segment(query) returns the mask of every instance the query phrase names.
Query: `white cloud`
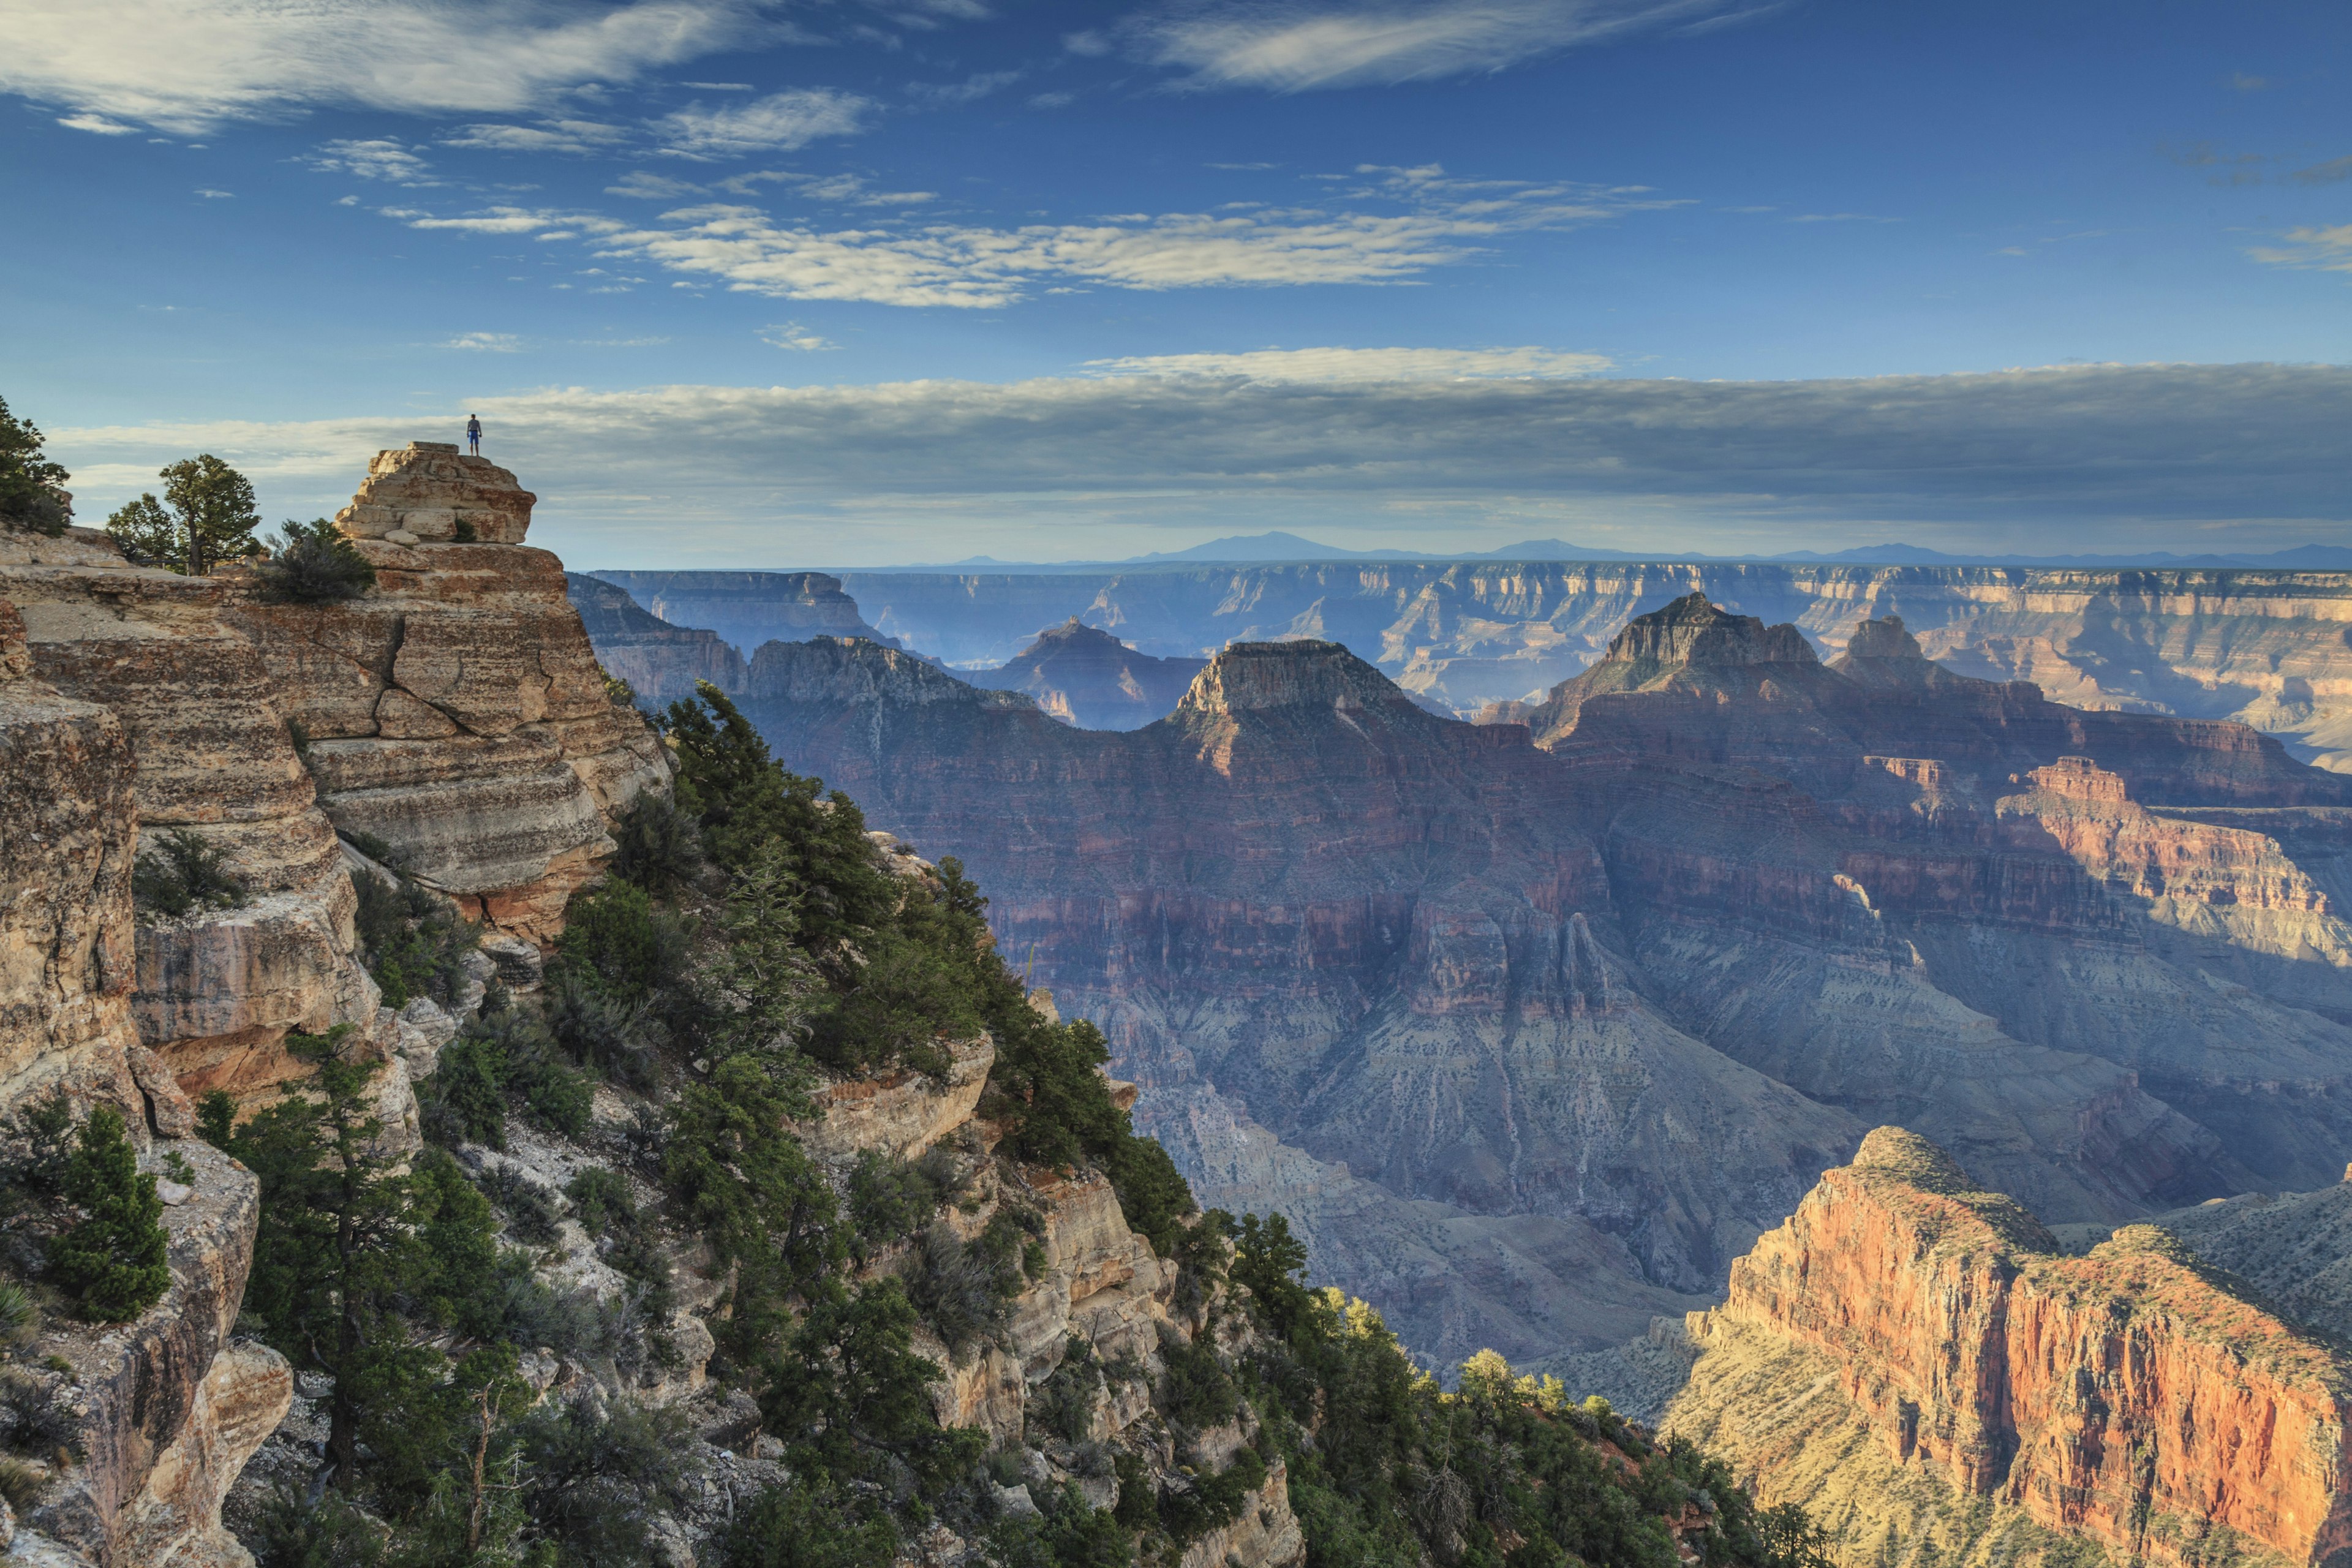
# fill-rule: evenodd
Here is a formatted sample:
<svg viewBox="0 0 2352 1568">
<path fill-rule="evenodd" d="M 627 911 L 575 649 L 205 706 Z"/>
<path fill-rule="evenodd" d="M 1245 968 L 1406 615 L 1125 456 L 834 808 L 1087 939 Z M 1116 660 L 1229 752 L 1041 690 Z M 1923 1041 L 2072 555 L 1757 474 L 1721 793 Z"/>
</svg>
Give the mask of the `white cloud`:
<svg viewBox="0 0 2352 1568">
<path fill-rule="evenodd" d="M 2286 242 L 2284 246 L 2250 248 L 2247 254 L 2255 260 L 2294 268 L 2352 272 L 2352 224 L 2326 226 L 2302 226 L 2288 231 L 2281 237 Z"/>
<path fill-rule="evenodd" d="M 1728 0 L 1405 0 L 1376 5 L 1255 4 L 1180 9 L 1140 24 L 1130 35 L 1141 53 L 1154 63 L 1183 69 L 1201 87 L 1254 87 L 1283 91 L 1437 79 L 1496 71 L 1523 59 L 1637 30 L 1707 17 L 1732 8 Z"/>
<path fill-rule="evenodd" d="M 415 113 L 509 113 L 539 108 L 573 87 L 632 80 L 645 72 L 749 39 L 768 29 L 748 0 L 639 0 L 568 5 L 552 0 L 483 0 L 461 6 L 441 0 L 78 0 L 75 5 L 11 6 L 0 64 L 0 90 L 77 110 L 76 128 L 100 130 L 94 120 L 143 124 L 181 134 L 199 134 L 226 120 L 282 117 L 325 106 L 354 106 Z"/>
<path fill-rule="evenodd" d="M 193 193 L 203 199 L 233 199 L 234 193 L 213 188 L 198 188 Z"/>
<path fill-rule="evenodd" d="M 667 152 L 681 156 L 708 158 L 796 149 L 820 138 L 855 135 L 864 129 L 864 116 L 876 106 L 861 95 L 830 89 L 808 89 L 774 93 L 747 104 L 707 109 L 698 103 L 667 116 L 656 128 Z"/>
<path fill-rule="evenodd" d="M 1087 362 L 1087 368 L 1122 375 L 1188 375 L 1229 376 L 1265 382 L 1352 383 L 1389 381 L 1415 382 L 1505 378 L 1554 378 L 1594 375 L 1613 367 L 1607 356 L 1528 347 L 1491 349 L 1319 348 L 1120 358 Z"/>
<path fill-rule="evenodd" d="M 987 97 L 1022 79 L 1025 72 L 1015 69 L 975 74 L 961 82 L 946 84 L 915 82 L 908 84 L 907 92 L 918 101 L 937 107 L 948 107 L 970 103 Z"/>
<path fill-rule="evenodd" d="M 463 218 L 425 220 L 404 209 L 392 212 L 418 227 L 520 234 L 573 225 L 601 236 L 601 255 L 644 261 L 771 297 L 869 301 L 912 307 L 1001 308 L 1046 286 L 1089 282 L 1146 290 L 1209 286 L 1360 285 L 1410 282 L 1435 267 L 1466 261 L 1508 233 L 1577 225 L 1675 204 L 1639 191 L 1455 178 L 1433 165 L 1411 169 L 1365 167 L 1348 178 L 1362 182 L 1338 197 L 1402 206 L 1402 213 L 1315 207 L 1218 214 L 1114 215 L 1090 223 L 998 228 L 946 225 L 829 230 L 782 222 L 759 208 L 718 203 L 664 213 L 659 226 L 625 226 L 608 220 L 502 207 Z M 912 199 L 906 193 L 867 201 Z"/>
<path fill-rule="evenodd" d="M 631 137 L 628 130 L 604 122 L 573 119 L 557 119 L 529 126 L 483 123 L 467 126 L 442 142 L 449 147 L 526 153 L 562 153 L 583 155 L 606 149 Z"/>
<path fill-rule="evenodd" d="M 2286 544 L 2352 532 L 2341 477 L 2344 430 L 2352 426 L 2352 366 L 2109 366 L 1790 383 L 1543 379 L 1321 383 L 1187 376 L 1063 377 L 1000 384 L 945 381 L 807 388 L 672 385 L 618 391 L 554 388 L 470 402 L 436 418 L 398 413 L 282 424 L 231 422 L 50 431 L 49 451 L 73 470 L 76 494 L 95 515 L 152 487 L 158 464 L 194 450 L 213 450 L 251 475 L 279 515 L 310 515 L 347 499 L 377 448 L 446 436 L 474 411 L 499 434 L 500 458 L 547 501 L 533 539 L 591 566 L 648 549 L 648 524 L 660 521 L 659 551 L 724 565 L 839 560 L 845 518 L 922 517 L 937 540 L 1004 519 L 1001 536 L 1017 540 L 1038 521 L 1212 519 L 1225 525 L 1360 528 L 1368 515 L 1424 517 L 1439 528 L 1572 517 L 1670 523 L 1700 549 L 1729 534 L 1798 543 L 1817 524 L 1961 549 L 2044 548 L 2055 529 L 2076 549 L 2211 546 L 2216 531 Z"/>
<path fill-rule="evenodd" d="M 505 353 L 519 352 L 522 345 L 520 338 L 515 334 L 481 331 L 460 333 L 438 345 L 443 348 L 475 352 Z"/>
<path fill-rule="evenodd" d="M 321 172 L 345 174 L 362 178 L 383 180 L 406 186 L 422 187 L 439 184 L 429 175 L 429 163 L 392 139 L 333 140 L 320 145 L 318 151 L 301 161 Z"/>
<path fill-rule="evenodd" d="M 132 125 L 123 124 L 93 112 L 81 112 L 58 118 L 57 123 L 64 127 L 108 136 L 135 134 L 138 128 Z"/>
<path fill-rule="evenodd" d="M 1076 94 L 1066 91 L 1049 91 L 1032 95 L 1026 101 L 1029 108 L 1040 110 L 1051 110 L 1065 107 L 1076 100 Z"/>
<path fill-rule="evenodd" d="M 807 329 L 795 321 L 762 328 L 759 335 L 762 340 L 779 348 L 801 352 L 824 352 L 836 350 L 841 346 Z"/>
<path fill-rule="evenodd" d="M 615 184 L 605 187 L 605 194 L 651 200 L 673 200 L 702 193 L 705 187 L 645 171 L 633 171 L 621 178 Z"/>
</svg>

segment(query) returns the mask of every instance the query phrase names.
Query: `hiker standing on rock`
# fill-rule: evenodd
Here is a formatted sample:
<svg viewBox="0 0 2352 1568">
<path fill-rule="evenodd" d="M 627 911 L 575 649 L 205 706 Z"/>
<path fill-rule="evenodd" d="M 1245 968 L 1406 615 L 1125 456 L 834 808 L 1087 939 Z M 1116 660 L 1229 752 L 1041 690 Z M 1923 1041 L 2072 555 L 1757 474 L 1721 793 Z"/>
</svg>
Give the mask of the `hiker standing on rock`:
<svg viewBox="0 0 2352 1568">
<path fill-rule="evenodd" d="M 482 427 L 478 416 L 469 415 L 466 428 L 466 434 L 471 455 L 479 456 Z"/>
</svg>

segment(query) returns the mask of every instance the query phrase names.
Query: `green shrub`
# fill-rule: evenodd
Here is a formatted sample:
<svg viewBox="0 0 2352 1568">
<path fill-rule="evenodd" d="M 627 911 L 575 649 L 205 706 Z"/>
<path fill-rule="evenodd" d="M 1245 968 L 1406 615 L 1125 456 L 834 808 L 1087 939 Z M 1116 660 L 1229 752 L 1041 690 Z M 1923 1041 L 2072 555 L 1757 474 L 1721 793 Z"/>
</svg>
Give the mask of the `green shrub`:
<svg viewBox="0 0 2352 1568">
<path fill-rule="evenodd" d="M 587 1166 L 576 1173 L 564 1190 L 573 1207 L 574 1216 L 591 1237 L 602 1237 L 610 1233 L 634 1231 L 638 1216 L 626 1178 L 604 1166 Z"/>
<path fill-rule="evenodd" d="M 976 1342 L 999 1335 L 1009 1319 L 1011 1300 L 1022 1290 L 1020 1232 L 1009 1215 L 999 1213 L 982 1234 L 964 1242 L 945 1224 L 935 1224 L 926 1230 L 900 1273 L 908 1300 L 959 1360 Z"/>
<path fill-rule="evenodd" d="M 555 968 L 560 977 L 574 987 L 597 993 L 623 1006 L 644 1006 L 653 1002 L 658 993 L 681 987 L 686 978 L 690 951 L 688 934 L 674 917 L 655 909 L 646 889 L 614 878 L 594 890 L 574 898 L 565 910 L 565 928 L 559 941 Z"/>
<path fill-rule="evenodd" d="M 692 880 L 703 863 L 695 818 L 680 810 L 669 795 L 648 791 L 641 794 L 618 814 L 612 830 L 617 847 L 612 865 L 614 874 L 650 891 L 664 892 Z"/>
<path fill-rule="evenodd" d="M 551 1194 L 513 1165 L 501 1163 L 486 1169 L 479 1183 L 480 1189 L 508 1217 L 509 1230 L 517 1238 L 530 1244 L 544 1246 L 557 1239 L 561 1216 Z"/>
<path fill-rule="evenodd" d="M 121 1111 L 102 1104 L 90 1112 L 66 1174 L 65 1194 L 86 1216 L 69 1230 L 51 1240 L 49 1264 L 59 1285 L 75 1295 L 83 1316 L 100 1322 L 129 1321 L 160 1300 L 172 1283 L 155 1175 L 140 1172 Z"/>
<path fill-rule="evenodd" d="M 18 1194 L 40 1198 L 54 1197 L 63 1193 L 78 1141 L 71 1100 L 61 1088 L 49 1094 L 30 1100 L 7 1118 L 5 1133 L 6 1185 L 12 1196 Z"/>
<path fill-rule="evenodd" d="M 904 1162 L 871 1149 L 862 1151 L 846 1184 L 846 1206 L 854 1229 L 856 1252 L 861 1261 L 917 1233 L 929 1222 L 950 1190 L 956 1158 L 946 1150 L 933 1149 L 919 1162 Z"/>
<path fill-rule="evenodd" d="M 1092 1433 L 1095 1395 L 1103 1384 L 1102 1372 L 1088 1341 L 1074 1333 L 1068 1338 L 1063 1362 L 1040 1384 L 1024 1406 L 1029 1426 L 1069 1442 L 1078 1442 Z"/>
<path fill-rule="evenodd" d="M 1159 1528 L 1158 1489 L 1139 1456 L 1121 1450 L 1114 1459 L 1118 1490 L 1113 1516 L 1121 1526 L 1132 1531 L 1146 1531 Z"/>
<path fill-rule="evenodd" d="M 442 1048 L 436 1071 L 419 1089 L 420 1123 L 425 1135 L 446 1147 L 471 1141 L 499 1151 L 505 1148 L 509 1064 L 502 1041 L 470 1029 Z"/>
<path fill-rule="evenodd" d="M 551 1035 L 573 1060 L 635 1088 L 650 1088 L 654 1080 L 656 1044 L 664 1031 L 646 1007 L 627 1005 L 583 982 L 569 968 L 559 966 L 545 986 L 542 1001 L 545 1019 Z"/>
<path fill-rule="evenodd" d="M 448 901 L 400 873 L 393 880 L 358 868 L 350 873 L 358 901 L 354 923 L 362 955 L 382 993 L 383 1004 L 397 1009 L 421 994 L 446 1005 L 456 1000 L 466 980 L 466 957 L 478 947 L 481 927 L 460 917 Z M 373 848 L 390 849 L 373 840 Z"/>
<path fill-rule="evenodd" d="M 268 601 L 310 604 L 331 603 L 357 598 L 376 584 L 375 569 L 368 560 L 330 521 L 321 518 L 307 524 L 291 521 L 284 522 L 272 557 L 258 567 L 262 595 Z"/>
<path fill-rule="evenodd" d="M 132 886 L 134 904 L 151 913 L 168 919 L 183 916 L 195 910 L 234 907 L 246 901 L 247 894 L 240 881 L 226 868 L 225 854 L 197 833 L 183 828 L 165 832 L 153 849 L 139 855 L 134 862 Z"/>
<path fill-rule="evenodd" d="M 898 1555 L 898 1532 L 873 1499 L 839 1488 L 831 1477 L 821 1472 L 768 1488 L 754 1497 L 719 1540 L 719 1559 L 725 1568 L 887 1568 Z"/>
</svg>

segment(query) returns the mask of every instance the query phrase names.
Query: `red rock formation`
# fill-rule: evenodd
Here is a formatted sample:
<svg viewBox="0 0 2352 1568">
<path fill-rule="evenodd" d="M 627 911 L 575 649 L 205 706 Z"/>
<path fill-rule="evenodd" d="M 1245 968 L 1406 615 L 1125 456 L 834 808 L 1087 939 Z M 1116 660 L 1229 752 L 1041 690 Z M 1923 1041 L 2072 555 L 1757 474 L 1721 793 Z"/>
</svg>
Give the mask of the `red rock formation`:
<svg viewBox="0 0 2352 1568">
<path fill-rule="evenodd" d="M 566 597 L 579 614 L 599 662 L 611 674 L 629 683 L 643 703 L 660 704 L 692 695 L 699 682 L 708 681 L 730 693 L 742 689 L 748 670 L 743 655 L 712 631 L 668 623 L 640 608 L 624 588 L 593 576 L 566 572 Z"/>
<path fill-rule="evenodd" d="M 2019 1504 L 2037 1520 L 2161 1562 L 2180 1562 L 2179 1522 L 2220 1524 L 2294 1563 L 2319 1563 L 2352 1542 L 2352 1454 L 2347 1454 L 2347 1367 L 2341 1355 L 2237 1296 L 2160 1231 L 2131 1226 L 2085 1258 L 2063 1257 L 2039 1222 L 2008 1197 L 1979 1190 L 1941 1150 L 1897 1128 L 1878 1129 L 1849 1167 L 1826 1173 L 1792 1217 L 1734 1266 L 1722 1316 L 1828 1352 L 1848 1397 L 1895 1458 L 1935 1466 L 1956 1491 Z"/>
</svg>

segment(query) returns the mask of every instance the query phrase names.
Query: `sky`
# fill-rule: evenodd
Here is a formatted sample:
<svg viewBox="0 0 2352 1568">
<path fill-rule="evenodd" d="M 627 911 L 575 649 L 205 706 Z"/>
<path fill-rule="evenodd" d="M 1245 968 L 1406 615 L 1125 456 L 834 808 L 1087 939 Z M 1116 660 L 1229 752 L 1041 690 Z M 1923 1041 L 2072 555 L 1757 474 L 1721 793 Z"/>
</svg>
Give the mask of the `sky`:
<svg viewBox="0 0 2352 1568">
<path fill-rule="evenodd" d="M 485 451 L 541 498 L 531 538 L 583 568 L 1106 559 L 1278 527 L 1349 548 L 1484 550 L 1539 537 L 1615 549 L 1763 553 L 1902 541 L 1952 551 L 2255 550 L 2352 540 L 2352 15 L 2338 2 L 1891 5 L 1853 0 L 0 0 L 0 399 L 43 428 L 92 525 L 189 453 L 215 451 L 254 478 L 267 518 L 322 516 L 348 501 L 374 450 L 486 425 Z"/>
</svg>

